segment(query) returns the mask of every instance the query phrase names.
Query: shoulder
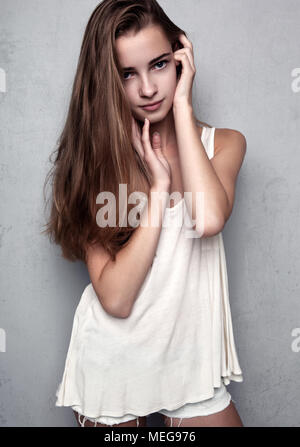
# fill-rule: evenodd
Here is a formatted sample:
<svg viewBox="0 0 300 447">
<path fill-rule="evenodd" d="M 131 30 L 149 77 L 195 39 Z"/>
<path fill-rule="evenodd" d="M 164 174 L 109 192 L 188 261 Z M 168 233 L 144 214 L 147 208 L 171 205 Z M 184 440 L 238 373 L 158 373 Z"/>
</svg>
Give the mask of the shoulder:
<svg viewBox="0 0 300 447">
<path fill-rule="evenodd" d="M 231 148 L 244 154 L 246 150 L 247 142 L 245 136 L 239 131 L 234 129 L 222 128 L 215 128 L 214 149 L 214 156 L 221 150 L 225 148 Z"/>
</svg>

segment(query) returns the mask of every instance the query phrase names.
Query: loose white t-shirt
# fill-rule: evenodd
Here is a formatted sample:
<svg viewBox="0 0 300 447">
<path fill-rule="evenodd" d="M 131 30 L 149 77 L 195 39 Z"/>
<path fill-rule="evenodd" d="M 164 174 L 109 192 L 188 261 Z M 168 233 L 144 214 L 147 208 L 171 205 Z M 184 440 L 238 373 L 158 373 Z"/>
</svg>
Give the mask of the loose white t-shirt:
<svg viewBox="0 0 300 447">
<path fill-rule="evenodd" d="M 221 386 L 221 380 L 226 386 L 231 381 L 242 382 L 243 378 L 236 351 L 232 326 L 224 245 L 221 232 L 213 237 L 191 237 L 191 225 L 184 198 L 171 208 L 166 208 L 156 254 L 128 318 L 121 319 L 109 315 L 103 308 L 91 284 L 86 285 L 75 312 L 69 348 L 67 354 L 63 376 L 56 393 L 56 406 L 69 406 L 87 417 L 96 418 L 103 416 L 121 417 L 127 414 L 144 416 L 163 409 L 174 410 L 186 404 L 201 401 L 213 397 L 215 388 Z M 201 138 L 209 159 L 213 158 L 215 128 L 203 127 Z"/>
</svg>

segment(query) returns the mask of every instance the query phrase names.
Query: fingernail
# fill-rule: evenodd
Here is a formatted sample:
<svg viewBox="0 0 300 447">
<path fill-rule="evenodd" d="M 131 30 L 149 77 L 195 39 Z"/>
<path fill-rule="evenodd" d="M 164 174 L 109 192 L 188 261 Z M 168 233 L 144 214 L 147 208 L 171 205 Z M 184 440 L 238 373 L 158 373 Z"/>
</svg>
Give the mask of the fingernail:
<svg viewBox="0 0 300 447">
<path fill-rule="evenodd" d="M 153 136 L 159 136 L 159 132 L 155 131 L 153 134 Z"/>
</svg>

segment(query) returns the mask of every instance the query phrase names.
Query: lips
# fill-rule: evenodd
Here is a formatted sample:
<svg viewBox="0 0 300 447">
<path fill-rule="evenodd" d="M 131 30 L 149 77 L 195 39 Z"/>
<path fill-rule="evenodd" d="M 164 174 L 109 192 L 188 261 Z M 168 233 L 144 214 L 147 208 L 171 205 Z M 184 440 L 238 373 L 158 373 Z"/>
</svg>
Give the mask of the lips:
<svg viewBox="0 0 300 447">
<path fill-rule="evenodd" d="M 161 100 L 161 101 L 143 106 L 139 106 L 144 110 L 151 111 L 153 111 L 157 110 L 160 106 L 162 104 L 163 100 Z"/>
<path fill-rule="evenodd" d="M 140 106 L 143 107 L 147 107 L 154 106 L 160 103 L 161 102 L 163 101 L 161 100 L 162 101 L 157 101 L 157 102 L 144 105 L 145 106 Z"/>
</svg>

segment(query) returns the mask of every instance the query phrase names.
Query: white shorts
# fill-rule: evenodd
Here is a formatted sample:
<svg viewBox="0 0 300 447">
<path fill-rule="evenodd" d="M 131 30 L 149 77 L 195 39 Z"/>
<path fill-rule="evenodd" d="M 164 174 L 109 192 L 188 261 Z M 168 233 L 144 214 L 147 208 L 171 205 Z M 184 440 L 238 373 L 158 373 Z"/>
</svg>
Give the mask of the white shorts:
<svg viewBox="0 0 300 447">
<path fill-rule="evenodd" d="M 164 409 L 157 412 L 171 418 L 189 418 L 199 416 L 207 416 L 223 410 L 230 404 L 231 396 L 223 382 L 221 382 L 221 386 L 218 388 L 214 388 L 215 392 L 214 397 L 198 402 L 185 404 L 181 407 L 171 411 Z M 121 417 L 102 416 L 98 418 L 89 418 L 79 413 L 79 424 L 83 427 L 86 420 L 93 422 L 96 426 L 97 422 L 103 424 L 111 426 L 132 420 L 137 419 L 137 427 L 138 425 L 138 420 L 139 416 L 131 414 L 127 414 Z M 172 425 L 172 419 L 171 421 L 171 427 Z M 181 420 L 179 424 L 180 426 Z"/>
</svg>

